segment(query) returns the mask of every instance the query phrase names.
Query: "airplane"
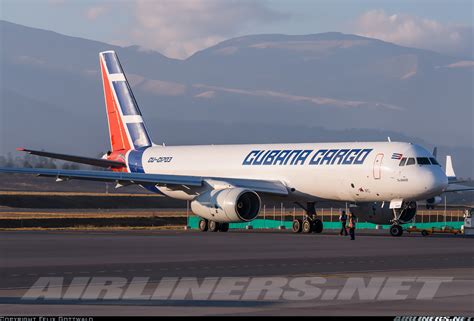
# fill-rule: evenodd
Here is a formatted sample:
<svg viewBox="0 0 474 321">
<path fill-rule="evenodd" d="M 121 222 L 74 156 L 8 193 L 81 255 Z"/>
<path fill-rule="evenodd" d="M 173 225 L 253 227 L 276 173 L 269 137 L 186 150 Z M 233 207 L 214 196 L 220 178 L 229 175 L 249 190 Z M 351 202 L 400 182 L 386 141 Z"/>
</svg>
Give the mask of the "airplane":
<svg viewBox="0 0 474 321">
<path fill-rule="evenodd" d="M 56 169 L 0 168 L 0 172 L 9 173 L 35 174 L 39 176 L 54 177 L 59 181 L 74 179 L 115 182 L 117 187 L 136 184 L 150 191 L 177 199 L 189 201 L 193 212 L 200 217 L 199 227 L 200 231 L 227 232 L 231 222 L 250 222 L 258 217 L 263 201 L 280 199 L 293 202 L 305 210 L 304 219 L 293 220 L 292 230 L 296 233 L 322 233 L 323 223 L 315 211 L 315 203 L 323 201 L 338 201 L 351 203 L 350 209 L 359 219 L 378 224 L 389 224 L 391 236 L 401 236 L 403 232 L 401 224 L 410 222 L 417 213 L 417 202 L 422 201 L 435 205 L 441 201 L 440 195 L 445 192 L 471 190 L 473 188 L 449 189 L 450 184 L 457 182 L 449 156 L 445 173 L 434 155 L 419 145 L 405 142 L 361 142 L 229 145 L 175 146 L 156 145 L 152 142 L 136 100 L 117 55 L 114 51 L 103 51 L 99 55 L 111 149 L 100 159 L 19 148 L 18 150 L 35 155 L 106 168 L 110 170 L 68 170 Z"/>
</svg>

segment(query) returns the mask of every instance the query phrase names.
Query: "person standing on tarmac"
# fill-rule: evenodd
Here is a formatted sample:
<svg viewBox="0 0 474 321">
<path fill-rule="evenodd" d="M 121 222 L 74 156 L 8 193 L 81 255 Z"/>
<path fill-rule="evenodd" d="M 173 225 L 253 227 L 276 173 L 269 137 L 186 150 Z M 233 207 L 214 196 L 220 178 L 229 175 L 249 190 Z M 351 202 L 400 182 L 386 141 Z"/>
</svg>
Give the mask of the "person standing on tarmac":
<svg viewBox="0 0 474 321">
<path fill-rule="evenodd" d="M 347 216 L 345 211 L 344 210 L 341 212 L 341 216 L 340 214 L 339 219 L 341 223 L 341 229 L 339 234 L 342 235 L 346 236 L 348 235 L 346 225 L 348 216 L 347 218 Z"/>
<path fill-rule="evenodd" d="M 349 225 L 348 223 L 349 228 L 349 232 L 351 240 L 354 240 L 355 238 L 355 232 L 357 220 L 357 217 L 352 213 L 350 213 L 349 216 Z"/>
</svg>

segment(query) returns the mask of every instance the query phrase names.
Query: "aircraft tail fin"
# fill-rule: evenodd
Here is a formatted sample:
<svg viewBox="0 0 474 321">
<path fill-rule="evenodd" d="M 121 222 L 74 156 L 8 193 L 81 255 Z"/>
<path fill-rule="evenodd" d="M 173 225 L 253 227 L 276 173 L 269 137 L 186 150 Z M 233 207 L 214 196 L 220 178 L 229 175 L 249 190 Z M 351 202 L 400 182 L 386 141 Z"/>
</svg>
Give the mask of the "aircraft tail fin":
<svg viewBox="0 0 474 321">
<path fill-rule="evenodd" d="M 139 108 L 121 65 L 115 51 L 106 51 L 99 54 L 106 108 L 109 130 L 109 134 L 112 152 L 143 148 L 153 146 L 147 131 Z"/>
<path fill-rule="evenodd" d="M 455 173 L 452 162 L 452 159 L 450 155 L 447 155 L 446 158 L 446 163 L 445 174 L 448 178 L 449 183 L 453 182 L 457 182 L 456 174 Z"/>
</svg>

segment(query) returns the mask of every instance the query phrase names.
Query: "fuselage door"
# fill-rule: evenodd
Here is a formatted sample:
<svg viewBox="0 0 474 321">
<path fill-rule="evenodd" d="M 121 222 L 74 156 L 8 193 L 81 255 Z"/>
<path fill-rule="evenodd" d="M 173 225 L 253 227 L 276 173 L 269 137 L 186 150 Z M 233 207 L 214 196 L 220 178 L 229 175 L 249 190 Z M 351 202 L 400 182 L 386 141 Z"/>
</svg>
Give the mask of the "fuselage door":
<svg viewBox="0 0 474 321">
<path fill-rule="evenodd" d="M 375 160 L 374 159 L 373 175 L 374 179 L 378 180 L 381 179 L 381 168 L 384 155 L 383 153 L 379 153 L 378 155 L 377 153 Z"/>
</svg>

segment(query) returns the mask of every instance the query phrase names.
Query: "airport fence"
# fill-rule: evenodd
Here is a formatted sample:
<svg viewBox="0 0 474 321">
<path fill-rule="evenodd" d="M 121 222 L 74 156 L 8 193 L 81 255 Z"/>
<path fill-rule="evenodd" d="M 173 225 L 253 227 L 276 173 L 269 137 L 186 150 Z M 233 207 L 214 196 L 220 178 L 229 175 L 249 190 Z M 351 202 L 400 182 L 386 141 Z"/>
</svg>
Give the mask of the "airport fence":
<svg viewBox="0 0 474 321">
<path fill-rule="evenodd" d="M 229 228 L 240 229 L 291 229 L 293 220 L 299 218 L 304 219 L 305 211 L 297 207 L 288 208 L 282 204 L 279 206 L 263 206 L 257 219 L 247 223 L 231 223 Z M 418 210 L 417 214 L 411 222 L 407 223 L 408 226 L 413 225 L 426 228 L 448 226 L 454 228 L 460 228 L 464 220 L 464 210 L 460 209 L 436 209 L 432 210 Z M 316 210 L 318 215 L 323 222 L 325 229 L 340 229 L 339 216 L 342 210 L 349 212 L 349 208 L 318 208 Z M 367 229 L 379 229 L 388 228 L 390 225 L 379 225 L 359 220 L 358 228 Z M 198 228 L 200 218 L 188 212 L 188 225 L 191 229 Z"/>
</svg>

